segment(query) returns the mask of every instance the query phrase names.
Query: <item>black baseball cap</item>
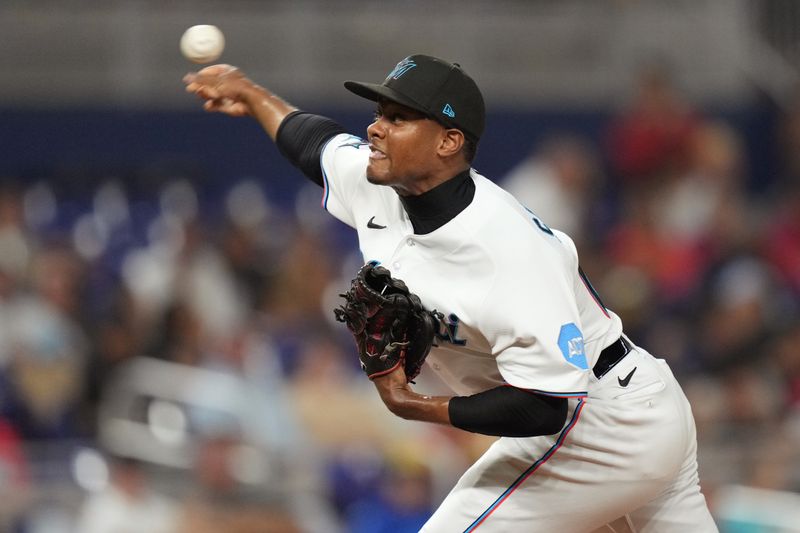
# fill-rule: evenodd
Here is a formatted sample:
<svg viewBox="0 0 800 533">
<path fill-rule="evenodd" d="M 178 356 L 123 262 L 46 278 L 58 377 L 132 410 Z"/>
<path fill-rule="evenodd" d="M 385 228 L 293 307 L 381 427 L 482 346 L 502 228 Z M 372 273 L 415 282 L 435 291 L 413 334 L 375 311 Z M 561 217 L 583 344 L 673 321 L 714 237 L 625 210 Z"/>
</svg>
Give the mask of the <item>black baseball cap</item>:
<svg viewBox="0 0 800 533">
<path fill-rule="evenodd" d="M 353 93 L 373 101 L 384 98 L 424 113 L 447 127 L 459 129 L 469 138 L 476 142 L 483 133 L 485 122 L 485 107 L 482 95 L 476 83 L 457 63 L 451 63 L 432 56 L 418 54 L 409 56 L 398 63 L 381 84 L 376 84 L 352 81 L 345 81 L 344 86 Z"/>
</svg>

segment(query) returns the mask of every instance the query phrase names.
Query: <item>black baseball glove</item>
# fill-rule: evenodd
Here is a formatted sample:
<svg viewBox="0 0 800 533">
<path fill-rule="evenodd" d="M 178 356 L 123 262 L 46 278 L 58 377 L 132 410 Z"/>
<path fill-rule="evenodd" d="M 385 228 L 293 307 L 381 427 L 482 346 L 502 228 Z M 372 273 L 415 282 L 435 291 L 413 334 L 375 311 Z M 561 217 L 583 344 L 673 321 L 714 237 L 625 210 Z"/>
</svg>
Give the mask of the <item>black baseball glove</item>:
<svg viewBox="0 0 800 533">
<path fill-rule="evenodd" d="M 412 381 L 418 375 L 431 348 L 441 315 L 435 311 L 427 311 L 416 295 L 410 292 L 403 281 L 393 278 L 387 269 L 371 262 L 363 266 L 352 281 L 350 289 L 342 295 L 346 302 L 334 311 L 337 320 L 345 323 L 355 338 L 362 368 L 370 379 L 389 373 L 402 364 L 408 381 Z"/>
</svg>

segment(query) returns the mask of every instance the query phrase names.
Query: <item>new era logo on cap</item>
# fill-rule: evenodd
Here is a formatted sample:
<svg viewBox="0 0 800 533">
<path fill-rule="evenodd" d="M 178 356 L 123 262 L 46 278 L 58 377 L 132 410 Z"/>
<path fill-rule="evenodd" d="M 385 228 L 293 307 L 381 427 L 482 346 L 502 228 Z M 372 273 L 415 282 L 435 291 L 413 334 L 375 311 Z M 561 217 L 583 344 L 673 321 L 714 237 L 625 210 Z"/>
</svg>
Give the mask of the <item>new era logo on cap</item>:
<svg viewBox="0 0 800 533">
<path fill-rule="evenodd" d="M 485 119 L 485 109 L 482 95 L 474 80 L 464 72 L 460 65 L 430 56 L 418 54 L 407 57 L 398 63 L 381 84 L 350 81 L 345 82 L 345 87 L 356 94 L 373 101 L 384 99 L 395 102 L 421 112 L 449 128 L 460 129 L 467 137 L 477 141 L 483 132 Z"/>
</svg>

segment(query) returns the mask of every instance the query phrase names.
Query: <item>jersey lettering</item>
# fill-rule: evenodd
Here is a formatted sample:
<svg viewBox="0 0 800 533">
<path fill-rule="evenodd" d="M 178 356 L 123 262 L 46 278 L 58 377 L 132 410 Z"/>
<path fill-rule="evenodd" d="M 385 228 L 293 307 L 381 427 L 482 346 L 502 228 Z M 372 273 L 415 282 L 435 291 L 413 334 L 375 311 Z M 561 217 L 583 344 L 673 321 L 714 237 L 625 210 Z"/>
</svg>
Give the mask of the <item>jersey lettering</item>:
<svg viewBox="0 0 800 533">
<path fill-rule="evenodd" d="M 458 346 L 463 346 L 467 343 L 466 339 L 459 339 L 457 335 L 459 324 L 459 318 L 454 313 L 450 313 L 445 321 L 440 322 L 440 326 L 439 330 L 436 334 L 436 337 L 440 340 Z"/>
<path fill-rule="evenodd" d="M 356 148 L 357 149 L 363 146 L 368 145 L 368 142 L 361 138 L 354 135 L 350 135 L 348 142 L 338 145 L 337 149 L 348 147 Z"/>
<path fill-rule="evenodd" d="M 528 211 L 537 227 L 542 231 L 550 235 L 550 236 L 554 236 L 553 231 L 536 215 L 529 209 L 526 207 L 525 209 Z"/>
</svg>

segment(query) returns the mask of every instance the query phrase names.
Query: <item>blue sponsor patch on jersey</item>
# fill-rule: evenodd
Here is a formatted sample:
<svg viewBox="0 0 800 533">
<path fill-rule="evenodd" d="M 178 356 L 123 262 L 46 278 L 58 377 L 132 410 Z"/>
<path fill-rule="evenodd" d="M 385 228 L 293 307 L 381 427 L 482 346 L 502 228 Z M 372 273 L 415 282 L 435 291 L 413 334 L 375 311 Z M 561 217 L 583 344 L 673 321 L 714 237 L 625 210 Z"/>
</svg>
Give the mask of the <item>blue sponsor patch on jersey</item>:
<svg viewBox="0 0 800 533">
<path fill-rule="evenodd" d="M 560 332 L 558 339 L 558 345 L 566 361 L 572 365 L 583 370 L 588 370 L 588 364 L 586 358 L 582 333 L 578 327 L 573 323 L 569 323 L 562 326 Z"/>
</svg>

